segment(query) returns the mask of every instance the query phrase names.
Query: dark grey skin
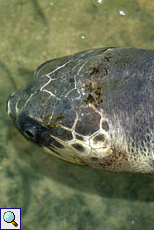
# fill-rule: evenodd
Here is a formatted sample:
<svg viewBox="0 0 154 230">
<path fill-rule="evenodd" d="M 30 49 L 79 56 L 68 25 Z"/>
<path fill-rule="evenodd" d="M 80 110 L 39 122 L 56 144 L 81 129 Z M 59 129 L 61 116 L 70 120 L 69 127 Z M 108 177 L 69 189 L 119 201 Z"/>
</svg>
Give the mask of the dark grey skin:
<svg viewBox="0 0 154 230">
<path fill-rule="evenodd" d="M 154 173 L 154 51 L 129 48 L 106 48 L 89 50 L 65 57 L 49 61 L 43 64 L 35 71 L 34 78 L 27 86 L 12 94 L 7 101 L 7 109 L 9 114 L 18 130 L 29 140 L 36 144 L 45 151 L 59 158 L 73 163 L 110 171 L 123 172 L 121 171 L 148 173 Z"/>
</svg>

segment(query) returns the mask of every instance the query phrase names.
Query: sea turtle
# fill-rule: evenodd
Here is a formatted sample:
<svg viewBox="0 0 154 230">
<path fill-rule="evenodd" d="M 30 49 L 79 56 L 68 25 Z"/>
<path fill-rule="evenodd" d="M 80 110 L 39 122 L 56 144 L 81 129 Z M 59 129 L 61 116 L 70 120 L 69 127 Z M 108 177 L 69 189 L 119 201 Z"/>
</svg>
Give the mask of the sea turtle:
<svg viewBox="0 0 154 230">
<path fill-rule="evenodd" d="M 154 51 L 141 49 L 127 48 L 100 48 L 81 52 L 76 54 L 48 61 L 38 67 L 34 74 L 34 79 L 25 87 L 17 91 L 10 96 L 7 102 L 7 109 L 9 114 L 15 125 L 25 138 L 36 144 L 45 151 L 63 160 L 78 164 L 100 169 L 120 172 L 124 171 L 148 173 L 154 173 Z"/>
</svg>

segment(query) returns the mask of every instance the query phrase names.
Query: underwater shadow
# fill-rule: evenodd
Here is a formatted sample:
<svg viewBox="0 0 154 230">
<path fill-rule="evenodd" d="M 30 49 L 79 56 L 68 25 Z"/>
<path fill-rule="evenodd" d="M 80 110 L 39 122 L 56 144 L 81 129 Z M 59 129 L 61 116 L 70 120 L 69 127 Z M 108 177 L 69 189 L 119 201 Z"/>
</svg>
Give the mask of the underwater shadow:
<svg viewBox="0 0 154 230">
<path fill-rule="evenodd" d="M 116 173 L 103 171 L 75 165 L 65 162 L 54 157 L 39 151 L 38 154 L 37 162 L 33 162 L 42 174 L 58 182 L 75 189 L 91 194 L 96 194 L 102 197 L 133 200 L 148 201 L 146 202 L 154 201 L 153 190 L 154 192 L 154 176 L 151 174 L 144 174 L 122 173 Z"/>
</svg>

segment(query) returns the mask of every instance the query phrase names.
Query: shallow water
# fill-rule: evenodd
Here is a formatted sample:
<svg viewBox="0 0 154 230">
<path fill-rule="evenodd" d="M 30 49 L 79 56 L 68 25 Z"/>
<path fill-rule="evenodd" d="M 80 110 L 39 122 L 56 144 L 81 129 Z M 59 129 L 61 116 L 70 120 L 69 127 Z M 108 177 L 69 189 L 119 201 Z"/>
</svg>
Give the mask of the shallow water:
<svg viewBox="0 0 154 230">
<path fill-rule="evenodd" d="M 6 113 L 6 101 L 10 93 L 19 88 L 29 81 L 33 77 L 33 72 L 39 65 L 47 60 L 77 52 L 86 49 L 101 47 L 126 46 L 140 48 L 146 48 L 153 49 L 154 39 L 154 1 L 147 0 L 123 1 L 106 0 L 102 1 L 90 0 L 63 0 L 59 1 L 39 0 L 15 0 L 11 1 L 1 0 L 0 5 L 0 102 L 1 109 L 0 130 L 0 207 L 5 208 L 16 208 L 20 207 L 22 212 L 22 229 L 27 230 L 35 229 L 39 230 L 63 230 L 67 229 L 76 230 L 131 230 L 136 229 L 140 230 L 144 229 L 153 230 L 154 222 L 154 176 L 124 173 L 112 173 L 95 170 L 70 164 L 57 159 L 41 151 L 36 147 L 26 141 L 13 126 Z"/>
</svg>

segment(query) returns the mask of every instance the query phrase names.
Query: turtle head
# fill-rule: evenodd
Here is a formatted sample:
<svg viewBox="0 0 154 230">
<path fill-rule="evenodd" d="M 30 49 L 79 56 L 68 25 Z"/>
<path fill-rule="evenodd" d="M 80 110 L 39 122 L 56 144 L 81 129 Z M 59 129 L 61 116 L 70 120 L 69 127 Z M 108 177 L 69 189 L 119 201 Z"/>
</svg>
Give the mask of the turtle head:
<svg viewBox="0 0 154 230">
<path fill-rule="evenodd" d="M 36 144 L 45 151 L 64 160 L 74 163 L 85 165 L 97 164 L 101 161 L 102 157 L 106 157 L 112 153 L 109 137 L 109 126 L 107 121 L 100 110 L 99 107 L 102 102 L 101 95 L 101 88 L 99 72 L 99 67 L 101 60 L 98 61 L 90 59 L 90 67 L 84 59 L 78 59 L 78 56 L 75 55 L 46 62 L 39 67 L 35 72 L 33 80 L 28 85 L 12 94 L 7 101 L 7 110 L 16 127 L 26 139 Z M 86 52 L 81 54 L 83 58 L 90 54 Z M 106 75 L 106 71 L 103 71 L 103 79 Z"/>
</svg>

